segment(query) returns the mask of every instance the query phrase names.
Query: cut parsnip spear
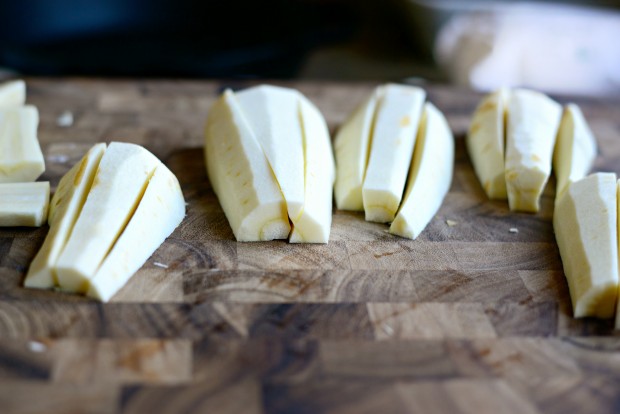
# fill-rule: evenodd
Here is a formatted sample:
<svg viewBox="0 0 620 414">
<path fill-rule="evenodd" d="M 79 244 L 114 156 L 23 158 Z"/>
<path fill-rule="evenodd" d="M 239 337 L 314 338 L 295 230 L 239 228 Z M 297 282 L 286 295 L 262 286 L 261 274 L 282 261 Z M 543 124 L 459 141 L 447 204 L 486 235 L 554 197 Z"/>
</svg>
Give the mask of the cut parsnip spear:
<svg viewBox="0 0 620 414">
<path fill-rule="evenodd" d="M 299 99 L 300 95 L 296 90 L 268 85 L 262 85 L 241 91 L 235 94 L 242 111 L 269 162 L 286 202 L 289 217 L 294 224 L 299 218 L 304 208 L 304 153 L 303 140 L 299 114 Z"/>
<path fill-rule="evenodd" d="M 299 108 L 304 140 L 305 168 L 305 204 L 300 218 L 294 222 L 293 228 L 289 241 L 293 243 L 328 243 L 332 219 L 332 193 L 335 177 L 335 165 L 331 149 L 328 127 L 322 115 L 316 106 L 304 97 L 300 95 Z"/>
<path fill-rule="evenodd" d="M 517 89 L 512 91 L 509 97 L 505 163 L 506 185 L 510 209 L 514 211 L 537 212 L 539 208 L 539 199 L 550 175 L 553 150 L 562 110 L 560 105 L 543 94 L 527 90 Z"/>
<path fill-rule="evenodd" d="M 574 318 L 592 316 L 602 318 L 609 318 L 613 316 L 618 294 L 617 185 L 615 173 L 597 173 L 570 184 L 556 204 L 553 219 L 554 229 L 573 306 Z"/>
<path fill-rule="evenodd" d="M 91 278 L 87 295 L 103 301 L 108 301 L 146 261 L 174 230 L 185 217 L 185 203 L 177 178 L 165 165 L 159 164 L 148 183 L 145 193 L 129 222 L 105 259 L 95 275 Z"/>
<path fill-rule="evenodd" d="M 21 182 L 31 182 L 36 180 L 45 170 L 44 158 L 37 137 L 37 129 L 39 120 L 38 111 L 35 107 L 29 105 L 25 106 L 5 109 L 0 110 L 0 183 Z"/>
<path fill-rule="evenodd" d="M 596 141 L 581 111 L 577 105 L 573 104 L 569 104 L 564 109 L 557 138 L 553 159 L 553 166 L 556 178 L 556 202 L 560 197 L 571 182 L 575 182 L 586 176 L 590 170 L 596 156 L 597 148 Z"/>
<path fill-rule="evenodd" d="M 366 171 L 376 110 L 383 93 L 383 87 L 378 87 L 372 94 L 369 99 L 358 107 L 347 121 L 340 128 L 335 138 L 334 147 L 337 165 L 337 173 L 334 191 L 337 208 L 342 210 L 363 211 L 362 187 Z"/>
<path fill-rule="evenodd" d="M 0 109 L 10 108 L 14 107 L 23 106 L 26 100 L 26 86 L 24 80 L 16 80 L 3 83 L 0 87 Z"/>
<path fill-rule="evenodd" d="M 29 183 L 8 183 L 0 184 L 0 227 L 13 226 L 20 226 L 39 227 L 43 225 L 47 222 L 47 218 L 50 190 L 49 182 L 33 182 Z"/>
<path fill-rule="evenodd" d="M 56 263 L 56 270 L 60 287 L 66 290 L 83 293 L 88 289 L 90 281 L 131 218 L 146 189 L 149 179 L 160 162 L 154 155 L 138 145 L 114 142 L 108 148 L 102 157 L 91 187 L 81 212 L 74 226 L 68 241 Z"/>
<path fill-rule="evenodd" d="M 24 284 L 26 287 L 48 289 L 58 284 L 54 268 L 59 256 L 66 244 L 75 223 L 81 211 L 91 186 L 100 161 L 106 148 L 105 143 L 99 143 L 91 148 L 78 164 L 74 165 L 62 178 L 51 201 L 49 213 L 49 221 L 50 229 L 41 248 L 30 265 Z"/>
<path fill-rule="evenodd" d="M 411 239 L 415 239 L 424 229 L 439 209 L 452 181 L 454 158 L 454 139 L 447 121 L 441 112 L 432 103 L 426 103 L 424 107 L 424 114 L 421 122 L 409 175 L 406 193 L 397 215 L 390 228 L 390 233 Z"/>
<path fill-rule="evenodd" d="M 373 134 L 369 159 L 362 191 L 365 214 L 366 220 L 385 223 L 393 221 L 401 201 L 412 157 L 415 139 L 426 93 L 421 89 L 416 87 L 391 84 L 385 86 L 383 98 L 378 108 Z"/>
<path fill-rule="evenodd" d="M 205 130 L 205 155 L 209 178 L 235 236 L 238 241 L 256 241 L 280 239 L 287 239 L 290 229 L 286 203 L 269 163 L 257 139 L 245 117 L 232 91 L 226 90 L 210 110 Z"/>
<path fill-rule="evenodd" d="M 507 199 L 504 158 L 506 104 L 509 94 L 508 90 L 501 89 L 484 97 L 475 112 L 466 139 L 466 144 L 477 176 L 486 194 L 489 199 Z"/>
</svg>

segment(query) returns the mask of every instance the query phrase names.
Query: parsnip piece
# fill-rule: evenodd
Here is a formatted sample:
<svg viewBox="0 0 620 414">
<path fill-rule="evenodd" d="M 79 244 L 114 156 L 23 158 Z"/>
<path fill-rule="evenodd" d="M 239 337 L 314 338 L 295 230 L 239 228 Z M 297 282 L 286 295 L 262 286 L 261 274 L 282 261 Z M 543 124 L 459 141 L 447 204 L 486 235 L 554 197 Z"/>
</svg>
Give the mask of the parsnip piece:
<svg viewBox="0 0 620 414">
<path fill-rule="evenodd" d="M 424 229 L 439 209 L 450 187 L 452 179 L 454 160 L 454 139 L 447 121 L 443 114 L 431 103 L 425 103 L 424 108 L 424 114 L 420 125 L 405 195 L 397 215 L 390 228 L 390 233 L 411 239 L 415 239 Z"/>
<path fill-rule="evenodd" d="M 477 176 L 486 194 L 489 199 L 507 199 L 504 158 L 506 101 L 509 95 L 508 90 L 501 89 L 488 95 L 481 101 L 474 114 L 466 139 L 467 148 Z"/>
<path fill-rule="evenodd" d="M 592 316 L 602 318 L 613 317 L 618 293 L 617 189 L 616 175 L 612 173 L 597 173 L 570 184 L 556 204 L 553 221 L 554 229 L 573 306 L 574 318 Z"/>
<path fill-rule="evenodd" d="M 0 227 L 11 226 L 20 226 L 39 227 L 43 225 L 47 222 L 47 215 L 49 202 L 50 188 L 49 182 L 32 182 L 30 183 L 8 183 L 0 184 Z"/>
<path fill-rule="evenodd" d="M 553 150 L 561 116 L 562 109 L 560 105 L 543 94 L 529 90 L 517 89 L 512 91 L 509 98 L 505 163 L 506 184 L 510 209 L 514 211 L 535 212 L 539 211 L 539 200 L 550 175 Z"/>
<path fill-rule="evenodd" d="M 356 109 L 350 117 L 340 128 L 335 138 L 334 147 L 337 165 L 335 186 L 334 190 L 337 208 L 342 210 L 363 211 L 362 188 L 367 167 L 376 109 L 383 94 L 383 87 L 378 87 L 369 98 Z"/>
<path fill-rule="evenodd" d="M 0 183 L 21 182 L 33 182 L 45 171 L 45 163 L 37 137 L 37 129 L 39 120 L 38 111 L 35 107 L 26 104 L 26 106 L 4 109 L 0 110 Z"/>
<path fill-rule="evenodd" d="M 426 94 L 421 88 L 392 84 L 385 85 L 383 100 L 379 106 L 374 128 L 369 159 L 362 192 L 366 220 L 378 222 L 390 222 L 394 219 L 402 198 L 411 161 L 419 122 Z"/>
<path fill-rule="evenodd" d="M 56 263 L 56 271 L 60 287 L 73 292 L 84 293 L 88 289 L 89 283 L 132 216 L 145 191 L 149 179 L 160 162 L 157 158 L 145 149 L 135 144 L 113 142 L 104 153 L 84 205 L 66 245 Z"/>
<path fill-rule="evenodd" d="M 327 125 L 322 115 L 316 106 L 303 96 L 300 96 L 299 106 L 304 140 L 305 168 L 305 203 L 301 216 L 294 224 L 290 239 L 290 243 L 328 243 L 332 219 L 332 193 L 335 177 L 335 167 Z"/>
<path fill-rule="evenodd" d="M 590 170 L 595 159 L 597 150 L 596 141 L 581 111 L 577 105 L 570 104 L 565 107 L 561 121 L 554 153 L 553 162 L 553 166 L 556 178 L 556 200 L 558 200 L 569 184 L 578 180 L 586 176 Z"/>
<path fill-rule="evenodd" d="M 3 83 L 0 87 L 0 109 L 10 108 L 15 107 L 24 106 L 26 99 L 26 86 L 24 80 L 16 80 Z"/>
<path fill-rule="evenodd" d="M 182 221 L 185 215 L 185 202 L 177 178 L 165 165 L 160 164 L 156 169 L 134 214 L 93 278 L 90 280 L 89 289 L 87 295 L 103 301 L 108 301 L 146 261 Z"/>
<path fill-rule="evenodd" d="M 237 241 L 255 241 L 279 239 L 286 239 L 290 231 L 290 227 L 285 200 L 258 140 L 250 128 L 233 93 L 228 89 L 210 109 L 205 131 L 205 154 L 208 173 L 210 181 L 230 224 Z"/>
<path fill-rule="evenodd" d="M 292 89 L 278 87 L 267 85 L 262 85 L 241 91 L 235 94 L 238 100 L 240 107 L 263 151 L 269 162 L 286 202 L 289 217 L 294 223 L 298 220 L 304 208 L 304 150 L 301 126 L 299 120 L 299 92 Z"/>
<path fill-rule="evenodd" d="M 54 268 L 60 254 L 65 246 L 85 202 L 101 159 L 106 149 L 106 145 L 102 142 L 92 147 L 85 155 L 80 162 L 73 166 L 62 178 L 51 201 L 48 220 L 50 228 L 42 246 L 30 265 L 25 281 L 25 287 L 48 289 L 58 284 Z"/>
</svg>

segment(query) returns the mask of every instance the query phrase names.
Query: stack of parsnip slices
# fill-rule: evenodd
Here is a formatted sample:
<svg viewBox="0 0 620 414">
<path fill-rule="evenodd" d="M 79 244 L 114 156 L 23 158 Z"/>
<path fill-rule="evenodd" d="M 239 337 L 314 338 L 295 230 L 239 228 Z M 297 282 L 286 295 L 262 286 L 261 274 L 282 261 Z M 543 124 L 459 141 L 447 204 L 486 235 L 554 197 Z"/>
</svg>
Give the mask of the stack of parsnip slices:
<svg viewBox="0 0 620 414">
<path fill-rule="evenodd" d="M 571 104 L 564 108 L 564 116 L 560 105 L 542 93 L 521 89 L 497 91 L 485 97 L 475 111 L 466 142 L 475 171 L 484 190 L 490 199 L 508 199 L 511 211 L 538 212 L 540 197 L 551 173 L 552 159 L 558 180 L 558 190 L 565 186 L 569 178 L 573 180 L 583 177 L 589 170 L 596 154 L 596 143 L 578 107 Z M 558 168 L 564 171 L 571 171 L 572 176 L 562 175 Z M 568 168 L 559 165 L 563 163 L 578 163 Z"/>
<path fill-rule="evenodd" d="M 328 243 L 332 216 L 332 190 L 335 174 L 335 169 L 328 130 L 324 118 L 316 107 L 298 91 L 286 88 L 263 85 L 235 93 L 230 90 L 225 91 L 209 112 L 205 130 L 205 155 L 209 179 L 238 241 L 261 241 L 287 238 L 294 243 Z"/>
<path fill-rule="evenodd" d="M 143 147 L 133 144 L 113 142 L 106 148 L 106 144 L 96 144 L 61 180 L 51 202 L 49 217 L 50 230 L 40 250 L 31 264 L 25 282 L 25 287 L 50 288 L 55 286 L 67 291 L 82 293 L 105 301 L 111 298 L 144 263 L 181 222 L 185 214 L 185 202 L 177 179 L 167 167 Z"/>
<path fill-rule="evenodd" d="M 0 85 L 0 226 L 41 226 L 46 224 L 50 189 L 49 182 L 34 182 L 45 170 L 44 158 L 37 137 L 37 129 L 39 120 L 38 109 L 31 105 L 25 105 L 26 95 L 26 87 L 24 81 L 18 80 Z"/>
<path fill-rule="evenodd" d="M 454 159 L 454 140 L 446 119 L 440 111 L 430 103 L 425 103 L 426 94 L 422 89 L 411 86 L 388 84 L 377 88 L 369 98 L 359 106 L 341 128 L 335 139 L 335 152 L 338 169 L 335 187 L 336 206 L 342 210 L 365 211 L 366 220 L 384 223 L 391 223 L 390 232 L 400 236 L 414 239 L 421 233 L 440 207 L 451 183 Z"/>
</svg>

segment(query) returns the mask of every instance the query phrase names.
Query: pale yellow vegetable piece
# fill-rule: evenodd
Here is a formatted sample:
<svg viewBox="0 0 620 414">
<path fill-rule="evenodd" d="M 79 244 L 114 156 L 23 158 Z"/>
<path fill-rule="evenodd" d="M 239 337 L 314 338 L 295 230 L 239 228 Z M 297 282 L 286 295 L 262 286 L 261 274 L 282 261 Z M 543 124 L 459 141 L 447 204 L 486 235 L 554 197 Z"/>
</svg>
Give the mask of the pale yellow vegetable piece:
<svg viewBox="0 0 620 414">
<path fill-rule="evenodd" d="M 15 107 L 24 106 L 26 99 L 26 86 L 24 80 L 17 80 L 13 81 L 6 82 L 0 85 L 0 109 L 10 108 Z"/>
<path fill-rule="evenodd" d="M 47 218 L 50 190 L 49 182 L 33 182 L 29 183 L 8 183 L 0 184 L 0 227 L 13 226 L 20 226 L 39 227 L 43 225 L 47 222 Z"/>
<path fill-rule="evenodd" d="M 251 129 L 232 91 L 227 90 L 210 109 L 205 131 L 205 155 L 209 178 L 237 241 L 257 241 L 289 238 L 290 227 L 286 203 L 267 159 L 255 135 Z"/>
<path fill-rule="evenodd" d="M 305 201 L 303 210 L 299 219 L 294 222 L 289 242 L 294 243 L 328 243 L 332 219 L 332 210 L 333 188 L 335 177 L 335 168 L 328 128 L 322 115 L 316 106 L 303 96 L 300 96 L 299 107 L 304 140 L 305 168 Z"/>
<path fill-rule="evenodd" d="M 88 289 L 90 281 L 94 276 L 103 261 L 132 216 L 146 189 L 149 179 L 161 161 L 141 146 L 125 143 L 114 142 L 109 145 L 102 158 L 82 210 L 74 226 L 70 236 L 56 264 L 56 272 L 60 287 L 66 290 L 82 293 Z"/>
<path fill-rule="evenodd" d="M 65 246 L 86 199 L 101 159 L 106 149 L 106 145 L 102 142 L 92 147 L 85 155 L 80 162 L 73 166 L 62 178 L 51 201 L 49 215 L 49 231 L 39 251 L 31 263 L 24 283 L 26 287 L 48 289 L 58 284 L 54 267 L 60 254 Z"/>
<path fill-rule="evenodd" d="M 559 200 L 560 196 L 566 189 L 569 184 L 578 180 L 586 176 L 590 170 L 595 159 L 597 151 L 596 141 L 581 111 L 577 105 L 570 104 L 565 107 L 561 121 L 554 153 L 553 162 L 553 166 L 556 178 L 556 200 Z"/>
<path fill-rule="evenodd" d="M 31 182 L 36 180 L 45 170 L 44 158 L 37 137 L 37 129 L 39 120 L 38 111 L 34 106 L 26 105 L 26 106 L 4 109 L 0 109 L 0 183 L 15 182 Z"/>
<path fill-rule="evenodd" d="M 505 150 L 505 126 L 506 104 L 509 94 L 507 89 L 501 89 L 488 95 L 481 101 L 474 114 L 466 139 L 467 149 L 477 176 L 486 194 L 489 199 L 507 199 L 504 158 Z"/>
<path fill-rule="evenodd" d="M 426 93 L 419 87 L 389 84 L 385 86 L 383 98 L 378 108 L 373 134 L 369 159 L 362 191 L 366 221 L 390 222 L 394 219 L 402 198 L 411 161 L 419 122 Z"/>
<path fill-rule="evenodd" d="M 383 87 L 378 87 L 367 100 L 360 105 L 356 109 L 340 128 L 336 136 L 334 145 L 337 167 L 334 191 L 337 208 L 343 210 L 363 211 L 362 188 L 366 171 L 376 110 L 383 93 Z"/>
<path fill-rule="evenodd" d="M 454 160 L 454 139 L 447 121 L 443 114 L 431 103 L 426 103 L 424 107 L 424 113 L 417 139 L 405 195 L 397 215 L 390 228 L 390 232 L 399 236 L 414 239 L 421 233 L 439 209 L 450 187 L 452 179 Z"/>
<path fill-rule="evenodd" d="M 289 217 L 294 223 L 300 216 L 304 207 L 304 151 L 302 133 L 299 115 L 299 101 L 300 93 L 293 89 L 264 85 L 255 87 L 244 90 L 235 94 L 243 114 L 269 162 L 286 202 Z"/>
<path fill-rule="evenodd" d="M 508 105 L 508 114 L 505 162 L 506 185 L 510 209 L 514 211 L 535 212 L 539 211 L 539 200 L 551 172 L 553 150 L 561 116 L 562 109 L 560 105 L 543 94 L 529 90 L 517 89 L 511 92 Z"/>
<path fill-rule="evenodd" d="M 87 295 L 107 302 L 140 268 L 181 222 L 185 215 L 185 201 L 176 177 L 165 165 L 159 164 L 148 183 L 145 193 L 129 222 L 94 276 L 90 281 L 89 288 Z"/>
<path fill-rule="evenodd" d="M 590 316 L 602 318 L 613 317 L 617 299 L 618 287 L 617 190 L 616 175 L 612 173 L 597 173 L 570 184 L 556 204 L 554 212 L 553 225 L 570 293 L 575 318 Z"/>
</svg>

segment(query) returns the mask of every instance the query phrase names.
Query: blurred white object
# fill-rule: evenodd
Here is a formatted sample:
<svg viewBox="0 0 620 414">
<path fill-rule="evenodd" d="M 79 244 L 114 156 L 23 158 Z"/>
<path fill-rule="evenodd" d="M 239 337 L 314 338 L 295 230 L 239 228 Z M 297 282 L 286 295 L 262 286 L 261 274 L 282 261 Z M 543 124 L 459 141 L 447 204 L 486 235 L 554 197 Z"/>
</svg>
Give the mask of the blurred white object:
<svg viewBox="0 0 620 414">
<path fill-rule="evenodd" d="M 470 8 L 459 11 L 440 28 L 435 41 L 435 57 L 455 83 L 487 91 L 503 86 L 522 86 L 553 93 L 587 95 L 607 95 L 620 93 L 620 13 L 584 7 L 551 4 L 529 3 L 491 3 L 485 2 L 484 6 Z"/>
<path fill-rule="evenodd" d="M 60 127 L 69 127 L 73 125 L 74 120 L 73 115 L 71 111 L 65 110 L 57 119 L 57 125 Z"/>
</svg>

